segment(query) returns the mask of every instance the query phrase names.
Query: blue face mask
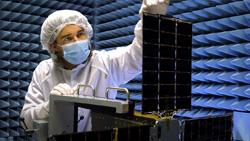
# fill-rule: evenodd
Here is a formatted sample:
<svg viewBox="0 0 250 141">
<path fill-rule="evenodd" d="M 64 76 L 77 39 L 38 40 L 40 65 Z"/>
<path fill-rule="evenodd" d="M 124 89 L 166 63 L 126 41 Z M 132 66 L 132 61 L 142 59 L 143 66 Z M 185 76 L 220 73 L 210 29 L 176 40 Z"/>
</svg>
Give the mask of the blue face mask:
<svg viewBox="0 0 250 141">
<path fill-rule="evenodd" d="M 64 55 L 63 58 L 68 61 L 68 62 L 72 64 L 77 65 L 84 62 L 85 60 L 86 62 L 88 55 L 89 57 L 90 52 L 88 44 L 88 40 L 80 40 L 82 41 L 78 41 L 71 43 L 60 46 L 63 48 Z"/>
</svg>

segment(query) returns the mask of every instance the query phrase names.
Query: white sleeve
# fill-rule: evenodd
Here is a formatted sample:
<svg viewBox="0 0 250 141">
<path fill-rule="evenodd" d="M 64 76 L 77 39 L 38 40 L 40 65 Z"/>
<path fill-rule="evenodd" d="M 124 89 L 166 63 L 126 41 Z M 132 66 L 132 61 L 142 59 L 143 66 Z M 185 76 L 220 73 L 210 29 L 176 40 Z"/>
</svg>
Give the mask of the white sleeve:
<svg viewBox="0 0 250 141">
<path fill-rule="evenodd" d="M 43 77 L 41 73 L 39 72 L 42 72 L 43 67 L 41 67 L 41 63 L 35 70 L 33 74 L 33 77 L 30 84 L 28 88 L 28 91 L 25 97 L 25 103 L 21 112 L 20 116 L 24 118 L 25 120 L 25 122 L 29 129 L 32 129 L 33 127 L 33 120 L 39 120 L 47 118 L 49 115 L 48 111 L 46 111 L 44 107 L 46 103 L 44 100 L 44 96 L 42 92 L 41 85 L 41 81 Z"/>
<path fill-rule="evenodd" d="M 123 84 L 134 78 L 134 77 L 142 72 L 142 21 L 140 20 L 136 25 L 134 32 L 135 33 L 135 37 L 132 43 L 126 47 L 120 47 L 115 50 L 109 51 L 105 53 L 102 54 L 102 62 L 105 66 L 107 70 L 109 77 L 112 77 L 112 79 L 115 85 L 120 86 L 118 85 Z"/>
</svg>

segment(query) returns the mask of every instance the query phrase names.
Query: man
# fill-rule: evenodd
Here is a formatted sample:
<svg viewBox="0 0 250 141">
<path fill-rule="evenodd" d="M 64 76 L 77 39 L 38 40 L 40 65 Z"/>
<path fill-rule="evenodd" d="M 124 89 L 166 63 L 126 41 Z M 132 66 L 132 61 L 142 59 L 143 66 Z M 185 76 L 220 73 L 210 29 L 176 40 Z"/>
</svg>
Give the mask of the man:
<svg viewBox="0 0 250 141">
<path fill-rule="evenodd" d="M 140 19 L 135 28 L 135 38 L 129 46 L 110 51 L 91 51 L 90 41 L 93 34 L 92 28 L 85 17 L 79 12 L 71 10 L 62 10 L 52 13 L 44 22 L 41 31 L 41 41 L 43 48 L 49 52 L 51 56 L 51 58 L 40 63 L 34 71 L 32 80 L 29 86 L 28 91 L 25 97 L 25 103 L 21 112 L 21 117 L 24 117 L 26 125 L 31 129 L 33 120 L 47 119 L 49 115 L 49 98 L 50 94 L 63 95 L 72 95 L 79 84 L 83 84 L 92 85 L 95 89 L 95 93 L 96 97 L 104 97 L 106 88 L 111 86 L 116 87 L 127 82 L 137 75 L 141 73 L 142 69 L 142 23 Z M 139 13 L 142 19 L 142 12 L 165 14 L 169 1 L 159 0 L 144 0 Z M 80 108 L 77 115 L 85 117 L 78 124 L 78 131 L 87 131 L 91 130 L 91 118 L 89 118 L 90 112 L 89 110 Z M 90 89 L 81 89 L 80 94 L 91 95 Z M 117 96 L 115 91 L 109 91 L 109 98 L 114 98 Z"/>
</svg>

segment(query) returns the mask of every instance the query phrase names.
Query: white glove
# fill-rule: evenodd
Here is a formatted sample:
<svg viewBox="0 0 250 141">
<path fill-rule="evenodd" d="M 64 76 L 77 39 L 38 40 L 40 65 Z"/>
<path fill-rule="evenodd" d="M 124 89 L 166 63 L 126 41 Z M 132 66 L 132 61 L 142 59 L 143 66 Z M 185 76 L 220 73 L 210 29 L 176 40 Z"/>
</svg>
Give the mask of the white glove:
<svg viewBox="0 0 250 141">
<path fill-rule="evenodd" d="M 50 94 L 63 95 L 73 95 L 73 94 L 75 90 L 76 89 L 71 88 L 68 84 L 64 83 L 61 83 L 59 84 L 53 88 L 51 92 L 50 93 Z"/>
<path fill-rule="evenodd" d="M 50 94 L 59 95 L 73 95 L 76 89 L 70 87 L 68 84 L 64 83 L 60 83 L 51 90 Z M 45 106 L 44 106 L 47 111 L 49 112 L 49 102 L 48 100 L 45 104 Z"/>
<path fill-rule="evenodd" d="M 165 15 L 167 11 L 169 4 L 170 0 L 143 0 L 141 8 L 139 12 L 139 14 L 142 20 L 143 14 L 143 12 L 145 12 L 153 14 L 160 14 Z"/>
</svg>

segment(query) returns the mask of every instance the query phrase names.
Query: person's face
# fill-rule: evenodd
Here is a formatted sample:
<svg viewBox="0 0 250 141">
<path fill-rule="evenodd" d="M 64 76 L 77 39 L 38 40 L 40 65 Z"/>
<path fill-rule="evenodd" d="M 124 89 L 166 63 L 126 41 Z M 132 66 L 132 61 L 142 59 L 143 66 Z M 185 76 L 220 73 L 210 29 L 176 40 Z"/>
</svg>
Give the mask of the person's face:
<svg viewBox="0 0 250 141">
<path fill-rule="evenodd" d="M 63 28 L 60 32 L 56 38 L 56 44 L 50 44 L 51 49 L 61 54 L 62 56 L 63 54 L 63 50 L 61 46 L 65 44 L 66 44 L 82 40 L 86 40 L 87 38 L 84 31 L 81 27 L 71 24 L 73 25 L 68 25 Z"/>
</svg>

